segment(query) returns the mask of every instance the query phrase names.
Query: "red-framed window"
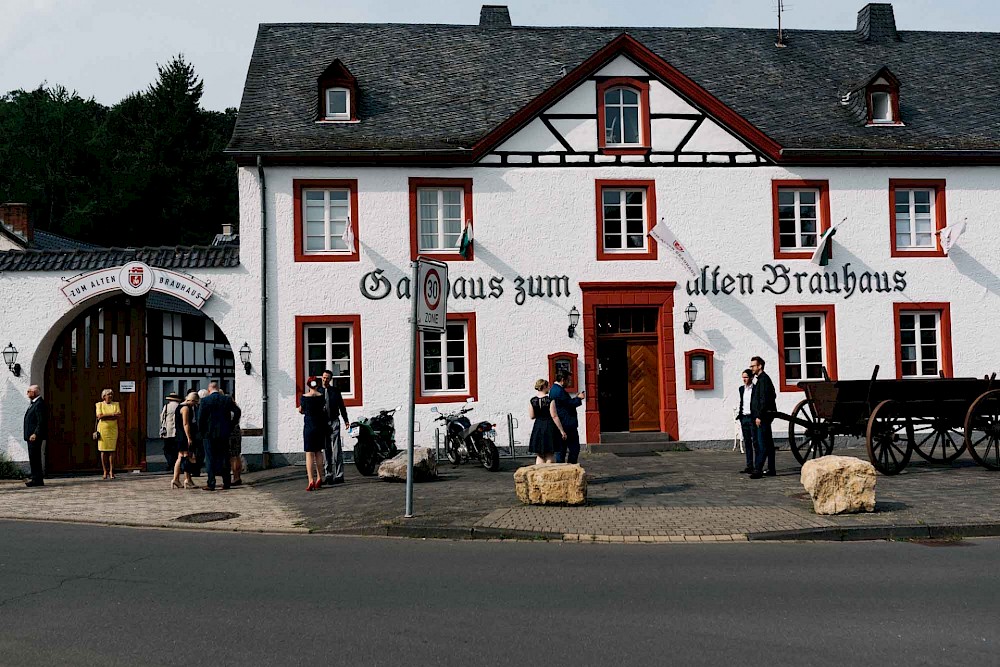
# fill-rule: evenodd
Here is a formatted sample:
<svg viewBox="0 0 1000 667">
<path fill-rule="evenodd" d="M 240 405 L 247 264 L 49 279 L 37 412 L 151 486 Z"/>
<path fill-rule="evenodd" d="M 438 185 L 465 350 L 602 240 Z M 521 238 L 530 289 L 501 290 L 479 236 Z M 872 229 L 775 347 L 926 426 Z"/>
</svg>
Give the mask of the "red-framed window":
<svg viewBox="0 0 1000 667">
<path fill-rule="evenodd" d="M 627 77 L 615 77 L 602 80 L 597 83 L 598 135 L 598 145 L 601 152 L 607 154 L 646 154 L 651 148 L 651 127 L 648 82 Z"/>
<path fill-rule="evenodd" d="M 358 181 L 354 179 L 294 179 L 293 185 L 294 256 L 295 262 L 357 262 L 360 257 L 360 244 L 358 220 Z M 346 233 L 349 225 L 350 233 Z"/>
<path fill-rule="evenodd" d="M 829 186 L 828 180 L 773 180 L 772 186 L 773 228 L 773 246 L 775 259 L 810 259 L 816 248 L 820 237 L 831 225 Z"/>
<path fill-rule="evenodd" d="M 888 125 L 902 125 L 899 110 L 899 95 L 898 88 L 890 84 L 874 84 L 869 86 L 866 91 L 867 103 L 867 124 L 871 126 Z"/>
<path fill-rule="evenodd" d="M 321 375 L 324 370 L 331 370 L 338 386 L 343 394 L 346 407 L 357 407 L 363 404 L 362 375 L 361 315 L 345 315 L 295 316 L 296 353 L 296 403 L 304 391 L 307 377 Z"/>
<path fill-rule="evenodd" d="M 357 83 L 355 78 L 339 59 L 333 61 L 320 76 L 317 81 L 318 89 L 318 120 L 325 122 L 357 122 Z"/>
<path fill-rule="evenodd" d="M 475 313 L 447 313 L 446 333 L 419 332 L 418 337 L 418 368 L 416 394 L 416 402 L 421 404 L 456 402 L 463 402 L 470 398 L 478 400 L 478 356 Z"/>
<path fill-rule="evenodd" d="M 714 390 L 714 352 L 706 349 L 693 349 L 685 352 L 685 370 L 686 390 Z"/>
<path fill-rule="evenodd" d="M 548 355 L 549 381 L 550 385 L 555 383 L 556 372 L 560 370 L 568 370 L 571 375 L 571 382 L 563 386 L 567 392 L 574 393 L 578 391 L 578 354 L 570 352 L 557 352 Z"/>
<path fill-rule="evenodd" d="M 411 260 L 419 256 L 442 261 L 474 261 L 474 244 L 465 258 L 461 253 L 461 241 L 466 224 L 473 225 L 473 179 L 459 178 L 409 178 Z"/>
<path fill-rule="evenodd" d="M 657 220 L 655 186 L 654 180 L 595 180 L 596 204 L 596 252 L 598 261 L 633 260 L 657 260 L 657 243 L 648 233 Z"/>
<path fill-rule="evenodd" d="M 779 374 L 779 391 L 802 391 L 796 386 L 798 382 L 824 380 L 824 366 L 831 380 L 837 380 L 837 360 L 835 306 L 831 305 L 804 305 L 784 306 L 778 305 L 776 310 Z"/>
<path fill-rule="evenodd" d="M 938 377 L 942 370 L 945 377 L 953 377 L 953 367 L 950 304 L 945 302 L 928 302 L 918 303 L 906 302 L 893 304 L 893 311 L 895 338 L 896 374 L 897 379 L 915 377 Z"/>
<path fill-rule="evenodd" d="M 945 257 L 938 232 L 947 225 L 946 187 L 944 179 L 890 179 L 889 186 L 891 257 Z"/>
</svg>

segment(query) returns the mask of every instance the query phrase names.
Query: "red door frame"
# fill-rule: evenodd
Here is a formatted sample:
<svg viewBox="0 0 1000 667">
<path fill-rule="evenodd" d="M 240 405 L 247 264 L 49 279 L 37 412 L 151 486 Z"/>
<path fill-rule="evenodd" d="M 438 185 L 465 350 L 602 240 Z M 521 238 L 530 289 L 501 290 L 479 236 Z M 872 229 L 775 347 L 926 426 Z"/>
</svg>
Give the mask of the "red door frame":
<svg viewBox="0 0 1000 667">
<path fill-rule="evenodd" d="M 607 282 L 579 283 L 583 297 L 583 307 L 582 318 L 584 335 L 586 408 L 586 442 L 595 443 L 600 441 L 600 416 L 597 404 L 596 309 L 600 307 L 633 307 L 654 306 L 659 308 L 659 321 L 657 333 L 659 360 L 660 431 L 666 433 L 674 440 L 679 440 L 673 322 L 674 290 L 677 282 Z"/>
</svg>

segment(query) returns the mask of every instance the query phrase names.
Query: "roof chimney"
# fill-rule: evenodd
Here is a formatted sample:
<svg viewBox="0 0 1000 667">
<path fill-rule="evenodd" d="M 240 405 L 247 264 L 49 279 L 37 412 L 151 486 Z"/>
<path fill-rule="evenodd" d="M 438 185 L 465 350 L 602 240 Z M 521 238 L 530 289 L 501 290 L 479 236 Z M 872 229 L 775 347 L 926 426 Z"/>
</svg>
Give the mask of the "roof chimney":
<svg viewBox="0 0 1000 667">
<path fill-rule="evenodd" d="M 886 43 L 900 40 L 895 24 L 893 8 L 890 3 L 869 3 L 858 12 L 856 33 L 860 41 L 871 43 Z"/>
<path fill-rule="evenodd" d="M 512 23 L 507 5 L 483 5 L 481 9 L 479 26 L 484 27 L 511 27 Z"/>
<path fill-rule="evenodd" d="M 33 243 L 33 226 L 29 218 L 29 208 L 27 203 L 4 203 L 0 205 L 0 222 L 12 232 L 23 239 L 28 244 Z"/>
</svg>

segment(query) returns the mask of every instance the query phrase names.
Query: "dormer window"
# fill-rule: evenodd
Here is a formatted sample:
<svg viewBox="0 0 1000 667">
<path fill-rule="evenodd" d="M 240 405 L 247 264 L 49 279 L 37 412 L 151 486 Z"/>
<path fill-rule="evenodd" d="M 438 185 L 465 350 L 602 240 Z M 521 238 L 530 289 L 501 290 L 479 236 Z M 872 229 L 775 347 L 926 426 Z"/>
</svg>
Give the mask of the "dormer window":
<svg viewBox="0 0 1000 667">
<path fill-rule="evenodd" d="M 340 60 L 334 60 L 318 78 L 318 110 L 317 121 L 325 122 L 349 123 L 358 121 L 357 110 L 357 81 Z"/>
<path fill-rule="evenodd" d="M 865 98 L 867 109 L 867 126 L 887 126 L 902 125 L 899 109 L 899 80 L 885 67 L 883 67 L 864 84 Z"/>
<path fill-rule="evenodd" d="M 872 122 L 875 124 L 894 122 L 892 111 L 891 96 L 890 92 L 871 92 L 872 116 Z"/>
<path fill-rule="evenodd" d="M 644 153 L 650 149 L 649 82 L 623 77 L 615 77 L 598 82 L 598 145 L 602 152 L 610 154 L 623 154 Z"/>
<path fill-rule="evenodd" d="M 335 87 L 326 89 L 326 111 L 325 120 L 351 120 L 351 92 L 348 88 Z"/>
</svg>

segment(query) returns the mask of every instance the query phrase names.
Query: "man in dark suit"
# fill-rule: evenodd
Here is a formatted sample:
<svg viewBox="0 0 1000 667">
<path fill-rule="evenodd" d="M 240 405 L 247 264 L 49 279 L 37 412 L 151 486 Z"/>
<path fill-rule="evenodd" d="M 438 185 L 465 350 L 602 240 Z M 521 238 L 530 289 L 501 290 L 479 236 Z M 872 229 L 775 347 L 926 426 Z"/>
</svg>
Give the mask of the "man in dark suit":
<svg viewBox="0 0 1000 667">
<path fill-rule="evenodd" d="M 23 427 L 23 436 L 27 444 L 30 467 L 30 478 L 26 482 L 27 487 L 43 486 L 42 443 L 46 439 L 47 421 L 46 407 L 37 385 L 30 385 L 26 393 L 31 402 L 24 416 Z"/>
<path fill-rule="evenodd" d="M 224 491 L 231 488 L 231 473 L 228 460 L 229 442 L 233 429 L 240 419 L 241 411 L 231 398 L 221 392 L 218 383 L 214 381 L 208 384 L 208 395 L 199 402 L 197 420 L 205 451 L 207 485 L 204 490 L 215 491 L 217 471 L 222 477 Z"/>
<path fill-rule="evenodd" d="M 345 482 L 344 475 L 343 454 L 340 421 L 342 417 L 346 427 L 350 424 L 342 394 L 334 383 L 334 378 L 332 370 L 324 370 L 322 376 L 323 386 L 319 389 L 324 395 L 329 429 L 325 445 L 325 457 L 324 484 L 339 484 Z"/>
<path fill-rule="evenodd" d="M 753 383 L 754 387 L 751 402 L 751 414 L 754 425 L 754 447 L 755 451 L 754 470 L 750 477 L 754 479 L 759 479 L 765 475 L 772 476 L 776 475 L 775 462 L 775 453 L 771 425 L 776 411 L 776 394 L 774 386 L 770 378 L 764 371 L 765 362 L 760 356 L 753 356 L 750 363 L 750 368 L 754 375 Z M 765 458 L 768 468 L 764 470 Z"/>
</svg>

